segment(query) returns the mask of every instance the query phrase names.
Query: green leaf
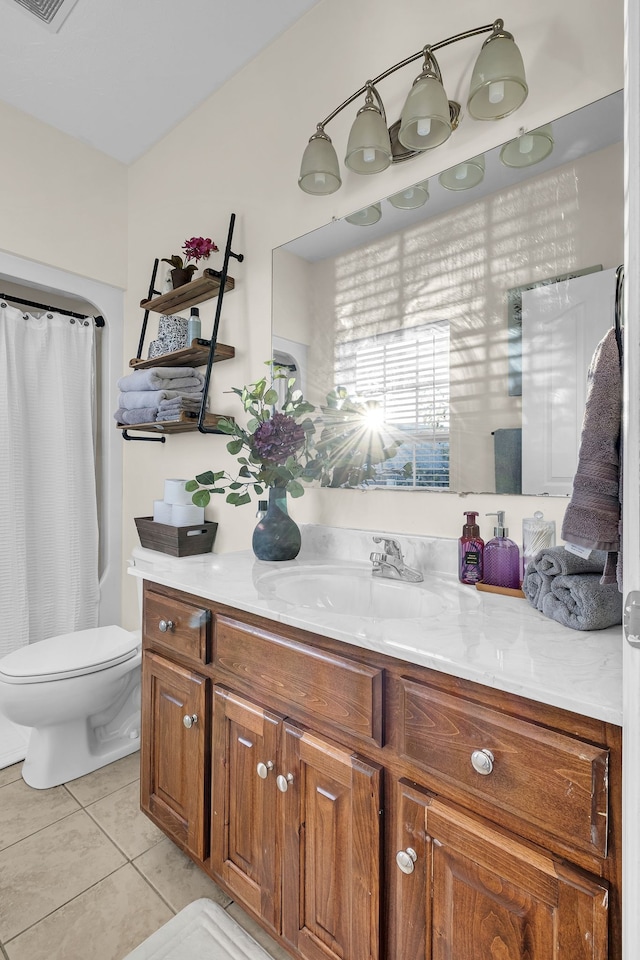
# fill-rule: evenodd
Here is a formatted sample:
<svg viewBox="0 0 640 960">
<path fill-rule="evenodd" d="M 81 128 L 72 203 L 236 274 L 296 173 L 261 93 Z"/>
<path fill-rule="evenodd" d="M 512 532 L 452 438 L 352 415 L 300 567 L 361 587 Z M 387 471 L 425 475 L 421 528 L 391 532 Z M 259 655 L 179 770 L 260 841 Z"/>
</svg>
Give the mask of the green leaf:
<svg viewBox="0 0 640 960">
<path fill-rule="evenodd" d="M 198 489 L 199 483 L 195 480 L 190 480 L 185 483 L 185 490 L 188 492 L 192 492 Z"/>
<path fill-rule="evenodd" d="M 287 486 L 287 491 L 291 496 L 293 498 L 298 498 L 304 495 L 305 491 L 303 485 L 299 481 L 295 480 L 291 480 Z"/>
<path fill-rule="evenodd" d="M 263 494 L 264 490 L 262 486 L 258 484 L 254 484 L 254 490 L 256 494 L 260 496 L 261 495 Z"/>
<path fill-rule="evenodd" d="M 196 475 L 195 481 L 202 486 L 210 486 L 216 482 L 216 476 L 212 471 L 207 471 L 201 474 Z M 194 489 L 187 486 L 186 487 L 187 490 Z M 189 483 L 193 483 L 194 481 L 189 481 Z"/>
<path fill-rule="evenodd" d="M 254 434 L 260 425 L 260 421 L 254 417 L 248 421 L 247 426 L 247 431 L 250 435 Z"/>
<path fill-rule="evenodd" d="M 240 452 L 243 446 L 243 440 L 241 439 L 231 440 L 227 445 L 228 452 L 234 455 Z"/>
<path fill-rule="evenodd" d="M 264 403 L 267 405 L 272 405 L 276 404 L 279 398 L 277 391 L 273 389 L 268 389 L 264 396 Z"/>
<path fill-rule="evenodd" d="M 210 495 L 208 490 L 200 490 L 193 494 L 192 501 L 196 506 L 201 507 L 205 507 L 209 504 L 210 500 Z"/>
<path fill-rule="evenodd" d="M 235 422 L 224 418 L 219 418 L 217 426 L 221 433 L 234 434 L 236 427 Z"/>
<path fill-rule="evenodd" d="M 232 490 L 238 490 L 242 488 L 243 484 L 237 481 L 233 482 L 229 484 L 229 489 Z"/>
<path fill-rule="evenodd" d="M 226 501 L 235 506 L 239 506 L 251 502 L 251 498 L 248 493 L 240 494 L 233 492 L 228 494 Z"/>
</svg>

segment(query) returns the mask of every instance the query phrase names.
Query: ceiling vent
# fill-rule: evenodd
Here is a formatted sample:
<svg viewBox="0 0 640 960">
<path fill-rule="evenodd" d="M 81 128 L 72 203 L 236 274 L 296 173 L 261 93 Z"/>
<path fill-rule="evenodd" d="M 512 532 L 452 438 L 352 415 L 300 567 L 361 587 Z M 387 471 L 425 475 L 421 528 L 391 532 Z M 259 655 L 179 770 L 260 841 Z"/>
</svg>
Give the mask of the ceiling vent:
<svg viewBox="0 0 640 960">
<path fill-rule="evenodd" d="M 19 7 L 35 18 L 52 32 L 58 32 L 61 27 L 78 0 L 7 0 L 11 5 Z"/>
</svg>

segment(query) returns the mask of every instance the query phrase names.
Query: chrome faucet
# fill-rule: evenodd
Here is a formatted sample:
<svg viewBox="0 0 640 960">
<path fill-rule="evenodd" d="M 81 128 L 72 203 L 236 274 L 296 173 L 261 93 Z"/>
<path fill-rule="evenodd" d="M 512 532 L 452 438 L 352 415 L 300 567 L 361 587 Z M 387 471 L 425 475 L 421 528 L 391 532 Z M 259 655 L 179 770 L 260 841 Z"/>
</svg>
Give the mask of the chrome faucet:
<svg viewBox="0 0 640 960">
<path fill-rule="evenodd" d="M 417 570 L 406 565 L 402 553 L 399 543 L 394 539 L 374 536 L 372 540 L 376 543 L 383 543 L 384 547 L 383 552 L 371 552 L 370 557 L 373 567 L 372 576 L 401 580 L 409 582 L 423 582 L 423 575 Z"/>
</svg>

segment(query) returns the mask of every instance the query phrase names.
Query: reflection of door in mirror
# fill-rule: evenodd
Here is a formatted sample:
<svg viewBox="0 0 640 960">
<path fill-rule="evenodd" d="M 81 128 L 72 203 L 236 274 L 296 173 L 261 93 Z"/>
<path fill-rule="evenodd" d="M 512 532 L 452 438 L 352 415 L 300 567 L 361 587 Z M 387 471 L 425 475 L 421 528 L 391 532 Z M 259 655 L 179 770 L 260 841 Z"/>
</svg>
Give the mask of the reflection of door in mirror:
<svg viewBox="0 0 640 960">
<path fill-rule="evenodd" d="M 522 493 L 570 496 L 577 464 L 582 421 L 586 398 L 588 368 L 597 345 L 614 322 L 615 270 L 610 269 L 558 283 L 541 286 L 524 292 L 522 298 L 522 414 L 523 428 Z"/>
<path fill-rule="evenodd" d="M 337 221 L 273 252 L 273 333 L 308 344 L 308 397 L 318 405 L 338 383 L 383 405 L 387 427 L 431 445 L 432 463 L 421 470 L 419 448 L 403 449 L 397 460 L 387 462 L 379 478 L 384 485 L 419 486 L 463 492 L 494 492 L 506 489 L 496 485 L 496 437 L 514 436 L 522 431 L 522 398 L 510 390 L 509 291 L 599 264 L 611 269 L 623 259 L 623 155 L 619 95 L 597 104 L 598 119 L 583 117 L 591 107 L 554 123 L 555 152 L 538 167 L 517 171 L 500 169 L 499 148 L 485 155 L 486 176 L 481 187 L 454 195 L 449 208 L 435 177 L 430 182 L 430 200 L 401 228 L 395 219 L 393 232 L 381 235 L 379 226 L 398 212 L 383 202 L 383 218 L 372 228 Z M 529 429 L 523 457 L 543 459 L 542 432 Z M 586 147 L 588 130 L 608 136 L 595 147 Z M 573 140 L 563 141 L 565 122 L 573 129 Z M 546 493 L 565 496 L 564 488 L 545 489 Z M 403 471 L 407 461 L 413 462 L 413 474 Z M 564 414 L 556 408 L 558 423 Z"/>
</svg>

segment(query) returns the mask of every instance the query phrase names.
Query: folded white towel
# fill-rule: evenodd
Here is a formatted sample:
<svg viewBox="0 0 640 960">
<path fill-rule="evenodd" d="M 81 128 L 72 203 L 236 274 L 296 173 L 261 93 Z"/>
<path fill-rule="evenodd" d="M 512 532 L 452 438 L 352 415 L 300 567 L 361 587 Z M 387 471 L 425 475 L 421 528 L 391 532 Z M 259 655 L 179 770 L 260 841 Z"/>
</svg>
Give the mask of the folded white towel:
<svg viewBox="0 0 640 960">
<path fill-rule="evenodd" d="M 147 390 L 132 391 L 120 393 L 118 397 L 118 407 L 125 409 L 136 409 L 142 407 L 149 407 L 153 406 L 158 407 L 161 401 L 178 395 L 174 391 L 166 390 L 151 391 Z"/>
<path fill-rule="evenodd" d="M 117 385 L 121 392 L 133 392 L 147 390 L 155 391 L 163 389 L 178 390 L 201 389 L 204 382 L 204 375 L 191 367 L 156 367 L 135 371 L 119 379 Z"/>
</svg>

